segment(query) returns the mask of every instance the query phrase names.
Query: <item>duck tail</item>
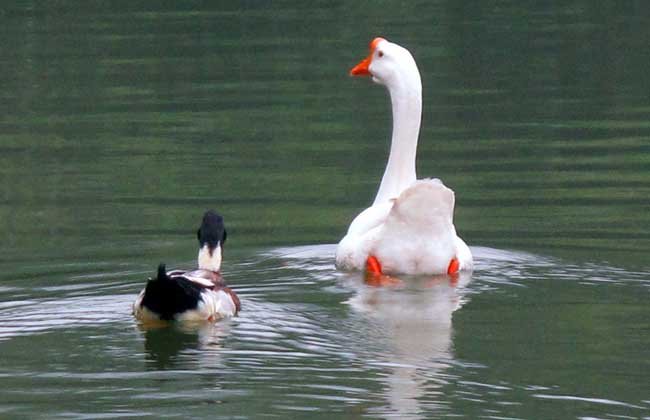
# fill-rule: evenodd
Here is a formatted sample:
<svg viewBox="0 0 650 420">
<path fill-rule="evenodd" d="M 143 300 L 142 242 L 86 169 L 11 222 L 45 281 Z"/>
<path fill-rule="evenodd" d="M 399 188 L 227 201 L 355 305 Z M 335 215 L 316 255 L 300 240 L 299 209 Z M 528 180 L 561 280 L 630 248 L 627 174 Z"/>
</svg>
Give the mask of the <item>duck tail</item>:
<svg viewBox="0 0 650 420">
<path fill-rule="evenodd" d="M 170 278 L 167 274 L 166 270 L 166 266 L 165 264 L 161 262 L 158 267 L 156 280 L 160 281 L 169 280 Z"/>
</svg>

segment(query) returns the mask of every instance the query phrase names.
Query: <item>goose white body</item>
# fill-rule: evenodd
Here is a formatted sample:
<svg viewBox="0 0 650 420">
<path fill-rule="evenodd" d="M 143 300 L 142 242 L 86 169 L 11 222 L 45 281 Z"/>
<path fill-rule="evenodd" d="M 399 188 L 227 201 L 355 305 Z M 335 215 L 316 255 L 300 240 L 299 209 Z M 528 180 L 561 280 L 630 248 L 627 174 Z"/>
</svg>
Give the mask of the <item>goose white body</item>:
<svg viewBox="0 0 650 420">
<path fill-rule="evenodd" d="M 446 273 L 452 260 L 457 260 L 460 270 L 472 270 L 473 264 L 471 252 L 463 240 L 457 236 L 453 221 L 455 199 L 454 192 L 437 179 L 416 180 L 415 163 L 422 108 L 421 83 L 419 71 L 411 54 L 405 48 L 377 37 L 372 43 L 370 56 L 352 69 L 351 74 L 370 74 L 375 82 L 385 85 L 389 91 L 392 105 L 393 127 L 390 153 L 385 171 L 373 205 L 362 212 L 353 220 L 345 236 L 338 245 L 336 255 L 336 267 L 343 270 L 364 270 L 369 257 L 374 256 L 380 261 L 383 272 L 398 274 L 435 274 Z"/>
</svg>

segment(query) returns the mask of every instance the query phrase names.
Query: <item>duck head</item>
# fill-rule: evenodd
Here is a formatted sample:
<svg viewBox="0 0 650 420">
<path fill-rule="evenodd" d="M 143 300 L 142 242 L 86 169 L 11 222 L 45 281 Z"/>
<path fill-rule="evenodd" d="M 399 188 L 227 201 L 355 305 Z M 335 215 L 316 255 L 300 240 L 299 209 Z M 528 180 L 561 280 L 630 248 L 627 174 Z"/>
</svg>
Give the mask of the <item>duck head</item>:
<svg viewBox="0 0 650 420">
<path fill-rule="evenodd" d="M 221 266 L 223 246 L 226 240 L 227 235 L 222 216 L 212 210 L 208 210 L 203 217 L 202 223 L 197 233 L 199 244 L 198 267 L 201 269 L 218 272 Z"/>
<path fill-rule="evenodd" d="M 415 89 L 421 92 L 421 83 L 420 74 L 414 59 L 410 52 L 406 49 L 381 37 L 375 37 L 370 44 L 370 54 L 363 60 L 350 70 L 350 75 L 357 76 L 367 75 L 372 77 L 372 81 L 385 86 L 391 91 L 399 89 Z"/>
</svg>

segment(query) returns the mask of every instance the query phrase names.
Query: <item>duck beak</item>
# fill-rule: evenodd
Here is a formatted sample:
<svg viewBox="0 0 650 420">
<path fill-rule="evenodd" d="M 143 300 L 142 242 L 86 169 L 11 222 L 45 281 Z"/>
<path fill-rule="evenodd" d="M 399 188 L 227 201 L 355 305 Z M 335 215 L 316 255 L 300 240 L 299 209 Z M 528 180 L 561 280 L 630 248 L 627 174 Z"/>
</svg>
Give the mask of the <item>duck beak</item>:
<svg viewBox="0 0 650 420">
<path fill-rule="evenodd" d="M 370 75 L 369 67 L 371 63 L 372 59 L 372 52 L 368 57 L 363 60 L 351 69 L 349 74 L 352 76 Z"/>
<path fill-rule="evenodd" d="M 350 76 L 371 75 L 369 68 L 372 61 L 373 54 L 377 46 L 381 42 L 386 40 L 380 37 L 376 37 L 371 41 L 370 46 L 370 54 L 363 60 L 355 66 L 350 70 Z"/>
</svg>

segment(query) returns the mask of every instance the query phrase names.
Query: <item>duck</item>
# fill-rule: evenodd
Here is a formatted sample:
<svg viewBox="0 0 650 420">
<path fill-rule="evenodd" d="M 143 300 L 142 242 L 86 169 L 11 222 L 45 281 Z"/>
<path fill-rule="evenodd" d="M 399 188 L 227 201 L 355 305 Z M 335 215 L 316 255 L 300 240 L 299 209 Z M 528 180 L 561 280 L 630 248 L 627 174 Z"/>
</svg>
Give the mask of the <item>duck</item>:
<svg viewBox="0 0 650 420">
<path fill-rule="evenodd" d="M 214 210 L 207 210 L 204 215 L 197 233 L 199 245 L 198 268 L 190 271 L 178 270 L 167 271 L 164 263 L 159 264 L 155 277 L 149 278 L 144 288 L 137 297 L 133 305 L 133 313 L 135 318 L 143 322 L 172 321 L 207 321 L 211 322 L 236 315 L 241 310 L 241 303 L 236 293 L 227 286 L 221 274 L 221 266 L 224 246 L 227 236 L 223 217 Z"/>
<path fill-rule="evenodd" d="M 409 275 L 452 274 L 473 269 L 472 253 L 467 245 L 457 234 L 453 221 L 455 198 L 454 191 L 437 178 L 418 180 L 416 174 L 416 154 L 422 114 L 422 85 L 419 70 L 411 53 L 405 48 L 378 36 L 370 42 L 370 54 L 350 70 L 351 76 L 370 76 L 375 83 L 385 86 L 388 90 L 392 106 L 392 138 L 387 164 L 373 203 L 354 218 L 346 233 L 337 246 L 335 264 L 338 269 L 348 271 L 359 270 L 377 274 L 404 274 Z"/>
</svg>

